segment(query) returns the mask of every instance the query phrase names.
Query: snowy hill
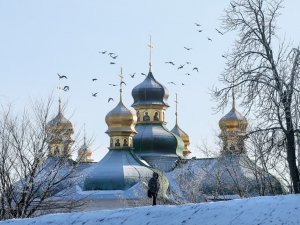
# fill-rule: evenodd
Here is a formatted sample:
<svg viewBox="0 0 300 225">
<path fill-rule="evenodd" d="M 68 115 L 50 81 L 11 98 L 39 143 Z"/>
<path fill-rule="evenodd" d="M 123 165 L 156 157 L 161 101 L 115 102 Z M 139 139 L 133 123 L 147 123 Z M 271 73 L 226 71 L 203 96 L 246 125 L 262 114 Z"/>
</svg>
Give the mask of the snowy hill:
<svg viewBox="0 0 300 225">
<path fill-rule="evenodd" d="M 188 225 L 194 225 L 198 224 L 205 225 L 227 225 L 231 224 L 236 225 L 250 225 L 263 224 L 282 225 L 284 224 L 289 225 L 300 224 L 300 195 L 284 195 L 286 196 L 264 197 L 260 197 L 222 202 L 210 203 L 190 204 L 178 206 L 151 206 L 135 208 L 83 212 L 60 214 L 52 214 L 30 219 L 12 220 L 0 222 L 1 225 L 7 224 L 14 225 L 30 225 L 35 224 L 42 225 L 51 224 L 68 225 L 66 224 L 79 225 L 110 224 L 137 225 L 154 225 L 158 224 L 169 225 L 181 224 Z"/>
</svg>

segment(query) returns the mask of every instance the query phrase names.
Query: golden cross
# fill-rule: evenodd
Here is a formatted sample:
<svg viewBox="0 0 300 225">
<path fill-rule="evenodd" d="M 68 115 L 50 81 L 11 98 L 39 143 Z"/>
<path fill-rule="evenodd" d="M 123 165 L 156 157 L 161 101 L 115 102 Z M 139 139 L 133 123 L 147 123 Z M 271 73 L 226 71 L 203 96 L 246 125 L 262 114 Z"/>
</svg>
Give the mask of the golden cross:
<svg viewBox="0 0 300 225">
<path fill-rule="evenodd" d="M 177 94 L 176 92 L 176 97 L 175 101 L 176 105 L 176 110 L 175 114 L 176 118 L 176 124 L 178 124 L 178 118 L 177 120 L 178 114 L 178 101 Z"/>
<path fill-rule="evenodd" d="M 234 81 L 235 77 L 233 74 L 232 88 L 232 108 L 236 109 L 235 108 L 235 92 L 234 87 L 235 89 L 234 85 L 235 87 L 235 79 Z"/>
<path fill-rule="evenodd" d="M 120 78 L 120 100 L 122 100 L 122 85 L 124 76 L 123 75 L 122 66 L 121 68 L 121 72 L 119 76 Z"/>
<path fill-rule="evenodd" d="M 57 87 L 58 93 L 58 97 L 59 101 L 58 99 L 59 103 L 59 112 L 61 112 L 61 92 L 62 88 L 60 84 L 60 82 L 59 82 Z"/>
<path fill-rule="evenodd" d="M 153 47 L 151 39 L 151 34 L 150 37 L 149 44 L 147 45 L 149 48 L 149 68 L 151 72 L 152 62 L 151 64 L 152 58 L 151 59 L 152 55 L 152 49 Z"/>
</svg>

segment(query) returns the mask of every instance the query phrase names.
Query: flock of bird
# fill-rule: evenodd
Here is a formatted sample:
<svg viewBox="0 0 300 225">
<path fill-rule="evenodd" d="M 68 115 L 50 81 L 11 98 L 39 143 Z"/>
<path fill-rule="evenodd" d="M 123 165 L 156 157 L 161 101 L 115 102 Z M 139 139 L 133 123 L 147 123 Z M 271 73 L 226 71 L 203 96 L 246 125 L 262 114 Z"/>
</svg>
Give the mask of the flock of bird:
<svg viewBox="0 0 300 225">
<path fill-rule="evenodd" d="M 176 65 L 173 61 L 166 61 L 165 64 L 168 64 L 178 70 L 182 70 L 187 67 L 188 67 L 192 70 L 190 71 L 185 73 L 186 76 L 191 76 L 191 72 L 195 72 L 199 73 L 199 69 L 198 66 L 193 66 L 192 67 L 191 62 L 187 61 L 187 62 Z M 106 55 L 110 58 L 109 63 L 111 65 L 115 65 L 116 63 L 116 58 L 117 60 L 118 56 L 116 53 L 105 50 L 97 52 L 102 55 Z M 199 29 L 203 26 L 202 25 L 198 23 L 194 23 L 194 24 L 197 28 L 196 32 L 203 32 L 203 29 Z M 58 72 L 57 76 L 58 75 L 59 80 L 64 79 L 68 79 L 68 77 L 64 75 L 60 75 Z M 70 90 L 70 86 L 66 85 L 64 87 L 60 89 L 66 92 Z M 220 31 L 219 29 L 215 28 L 215 31 L 220 35 L 224 35 L 224 32 Z M 187 51 L 190 51 L 194 49 L 191 47 L 184 46 L 183 48 Z M 137 73 L 135 72 L 128 75 L 132 78 L 136 78 L 135 77 Z M 92 92 L 91 95 L 93 97 L 97 97 L 97 96 L 99 92 Z M 177 84 L 173 81 L 169 81 L 168 84 L 172 85 L 176 85 Z M 99 78 L 92 78 L 91 80 L 92 82 L 96 82 Z M 111 97 L 109 97 L 107 101 L 109 102 L 115 100 Z M 108 85 L 112 86 L 114 87 L 119 85 L 111 83 L 110 83 Z M 208 41 L 213 42 L 212 38 L 208 37 L 207 38 Z M 121 80 L 120 85 L 122 84 L 126 85 L 126 84 L 123 80 L 122 82 Z M 145 76 L 146 76 L 146 74 L 141 72 L 140 75 Z M 226 55 L 222 55 L 223 58 L 226 58 Z M 185 85 L 182 81 L 180 85 Z M 233 9 L 236 7 L 232 5 Z"/>
</svg>

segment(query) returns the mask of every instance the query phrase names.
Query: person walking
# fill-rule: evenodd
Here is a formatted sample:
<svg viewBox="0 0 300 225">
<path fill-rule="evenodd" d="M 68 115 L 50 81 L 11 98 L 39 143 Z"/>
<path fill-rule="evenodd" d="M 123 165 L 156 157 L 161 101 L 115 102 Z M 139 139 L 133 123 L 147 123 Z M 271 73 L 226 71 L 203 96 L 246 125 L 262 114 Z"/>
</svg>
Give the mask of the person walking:
<svg viewBox="0 0 300 225">
<path fill-rule="evenodd" d="M 148 197 L 151 198 L 152 196 L 153 200 L 153 204 L 151 205 L 156 205 L 156 201 L 159 189 L 160 189 L 159 177 L 158 173 L 154 172 L 153 175 L 153 177 L 149 180 L 148 185 Z"/>
</svg>

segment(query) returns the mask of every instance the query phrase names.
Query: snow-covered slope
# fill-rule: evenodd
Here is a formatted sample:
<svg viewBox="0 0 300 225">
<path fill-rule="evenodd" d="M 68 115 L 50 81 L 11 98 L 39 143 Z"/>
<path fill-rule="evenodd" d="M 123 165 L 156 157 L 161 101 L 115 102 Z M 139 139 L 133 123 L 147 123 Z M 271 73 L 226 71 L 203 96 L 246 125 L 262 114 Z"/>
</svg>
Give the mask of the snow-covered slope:
<svg viewBox="0 0 300 225">
<path fill-rule="evenodd" d="M 30 219 L 4 221 L 0 224 L 21 225 L 37 225 L 55 224 L 64 225 L 68 224 L 77 225 L 112 224 L 119 225 L 119 224 L 128 225 L 154 225 L 158 224 L 169 225 L 181 224 L 188 225 L 195 225 L 199 224 L 204 225 L 230 225 L 243 225 L 247 224 L 252 225 L 261 224 L 284 225 L 293 225 L 300 224 L 300 195 L 285 195 L 287 196 L 263 197 L 259 197 L 246 199 L 234 200 L 225 202 L 207 203 L 192 204 L 177 206 L 150 206 L 144 207 L 123 209 L 73 213 L 61 214 L 52 214 Z"/>
</svg>

